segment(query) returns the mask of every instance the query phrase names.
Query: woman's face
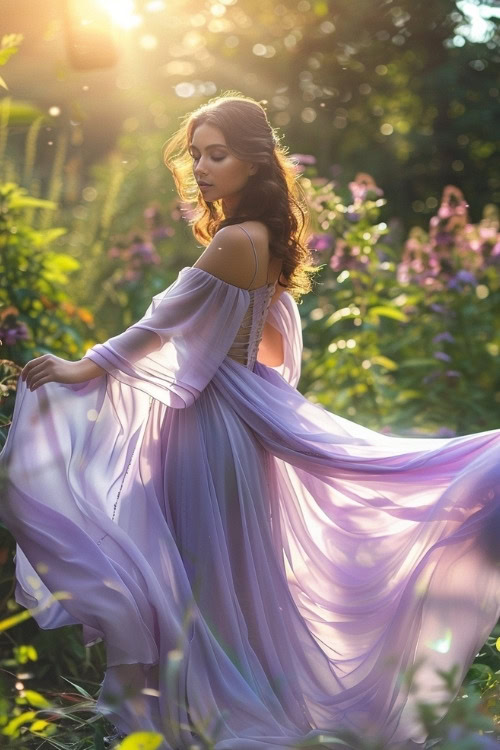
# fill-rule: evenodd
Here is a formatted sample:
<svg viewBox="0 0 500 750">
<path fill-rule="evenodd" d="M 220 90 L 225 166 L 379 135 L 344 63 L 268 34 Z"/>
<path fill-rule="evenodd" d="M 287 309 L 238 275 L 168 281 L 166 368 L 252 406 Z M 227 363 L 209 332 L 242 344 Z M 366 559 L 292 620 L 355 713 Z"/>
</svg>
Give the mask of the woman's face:
<svg viewBox="0 0 500 750">
<path fill-rule="evenodd" d="M 207 187 L 200 186 L 205 201 L 210 202 L 218 200 L 223 200 L 223 209 L 226 216 L 234 210 L 240 198 L 243 189 L 250 175 L 256 172 L 256 165 L 238 159 L 229 151 L 222 131 L 217 127 L 204 123 L 195 128 L 193 133 L 189 151 L 193 159 L 193 173 L 198 183 L 208 183 Z"/>
</svg>

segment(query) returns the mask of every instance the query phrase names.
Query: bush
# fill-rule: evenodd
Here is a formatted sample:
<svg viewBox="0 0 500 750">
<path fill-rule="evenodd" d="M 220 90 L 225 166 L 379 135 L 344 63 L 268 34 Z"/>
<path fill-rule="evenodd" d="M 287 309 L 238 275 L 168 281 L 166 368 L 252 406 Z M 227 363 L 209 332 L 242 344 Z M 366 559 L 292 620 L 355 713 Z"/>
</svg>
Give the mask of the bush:
<svg viewBox="0 0 500 750">
<path fill-rule="evenodd" d="M 352 202 L 346 205 L 326 180 L 305 178 L 313 212 L 322 231 L 312 235 L 311 244 L 322 267 L 317 290 L 303 299 L 304 341 L 304 365 L 300 387 L 309 398 L 342 415 L 376 429 L 403 434 L 433 433 L 443 436 L 481 431 L 497 427 L 500 420 L 500 309 L 500 239 L 498 215 L 494 206 L 486 206 L 483 220 L 476 226 L 467 219 L 467 204 L 457 187 L 446 187 L 438 213 L 431 219 L 429 232 L 413 228 L 402 250 L 391 242 L 389 226 L 378 218 L 385 201 L 370 175 L 359 174 L 351 184 Z"/>
</svg>

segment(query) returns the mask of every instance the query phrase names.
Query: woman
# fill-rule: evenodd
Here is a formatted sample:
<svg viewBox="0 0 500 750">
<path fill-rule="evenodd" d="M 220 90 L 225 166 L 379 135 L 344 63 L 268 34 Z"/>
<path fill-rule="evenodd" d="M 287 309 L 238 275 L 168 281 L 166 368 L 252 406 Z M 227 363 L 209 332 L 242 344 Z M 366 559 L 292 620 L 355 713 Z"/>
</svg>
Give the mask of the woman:
<svg viewBox="0 0 500 750">
<path fill-rule="evenodd" d="M 334 737 L 346 732 L 382 737 L 385 747 L 422 748 L 426 738 L 417 716 L 418 701 L 450 698 L 436 672 L 457 665 L 457 686 L 499 617 L 499 565 L 485 539 L 499 513 L 500 430 L 447 439 L 389 437 L 359 426 L 307 401 L 297 390 L 302 342 L 296 298 L 309 289 L 312 269 L 303 239 L 307 227 L 291 163 L 277 140 L 261 106 L 250 98 L 225 94 L 192 112 L 166 146 L 165 160 L 174 175 L 181 199 L 199 201 L 193 234 L 207 247 L 193 267 L 182 268 L 176 281 L 154 299 L 142 319 L 121 334 L 89 349 L 78 363 L 46 355 L 32 360 L 22 370 L 11 429 L 1 457 L 5 478 L 1 516 L 17 540 L 17 601 L 26 606 L 41 605 L 35 616 L 43 629 L 81 622 L 86 646 L 103 639 L 107 650 L 107 670 L 97 705 L 123 732 L 148 728 L 164 733 L 164 748 L 187 748 L 205 732 L 220 750 L 337 746 Z M 54 601 L 50 594 L 62 591 L 68 597 Z"/>
</svg>

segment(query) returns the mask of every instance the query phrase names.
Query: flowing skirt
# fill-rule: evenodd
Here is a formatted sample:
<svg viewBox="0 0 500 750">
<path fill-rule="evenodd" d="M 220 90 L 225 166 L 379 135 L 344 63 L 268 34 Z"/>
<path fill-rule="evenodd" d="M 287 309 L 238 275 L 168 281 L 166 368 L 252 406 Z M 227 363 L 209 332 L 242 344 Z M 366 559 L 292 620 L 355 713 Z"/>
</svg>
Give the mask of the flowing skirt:
<svg viewBox="0 0 500 750">
<path fill-rule="evenodd" d="M 97 706 L 121 731 L 148 730 L 164 733 L 163 750 L 187 748 L 204 733 L 213 739 L 215 750 L 240 750 L 303 747 L 342 747 L 332 738 L 343 730 L 383 737 L 386 747 L 422 748 L 426 738 L 416 713 L 419 700 L 442 701 L 449 695 L 437 671 L 456 667 L 458 685 L 500 616 L 500 430 L 447 439 L 391 437 L 369 430 L 309 402 L 274 370 L 257 362 L 253 372 L 227 357 L 193 405 L 177 410 L 106 375 L 72 387 L 51 382 L 32 393 L 20 380 L 11 430 L 0 457 L 1 517 L 16 539 L 16 601 L 31 608 L 42 629 L 81 623 L 85 645 L 104 640 L 108 664 Z M 139 408 L 132 409 L 124 395 L 132 390 Z"/>
</svg>

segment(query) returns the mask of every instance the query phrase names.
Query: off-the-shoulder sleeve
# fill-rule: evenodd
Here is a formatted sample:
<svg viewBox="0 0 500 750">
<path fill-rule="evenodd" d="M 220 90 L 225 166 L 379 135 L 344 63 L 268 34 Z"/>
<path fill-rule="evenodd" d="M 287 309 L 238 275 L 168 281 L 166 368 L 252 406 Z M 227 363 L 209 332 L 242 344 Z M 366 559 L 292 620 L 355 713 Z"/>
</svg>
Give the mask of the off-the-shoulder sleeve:
<svg viewBox="0 0 500 750">
<path fill-rule="evenodd" d="M 283 341 L 284 360 L 282 364 L 272 367 L 291 385 L 296 388 L 300 378 L 301 370 L 301 362 L 303 347 L 303 342 L 301 320 L 296 301 L 288 292 L 283 292 L 274 303 L 270 306 L 267 321 L 277 330 L 281 333 Z"/>
<path fill-rule="evenodd" d="M 89 358 L 119 381 L 138 389 L 174 408 L 184 408 L 192 404 L 210 381 L 225 357 L 240 326 L 249 303 L 249 291 L 225 282 L 200 268 L 186 267 L 181 270 L 175 282 L 153 298 L 143 317 L 120 334 L 87 350 L 84 357 Z"/>
</svg>

